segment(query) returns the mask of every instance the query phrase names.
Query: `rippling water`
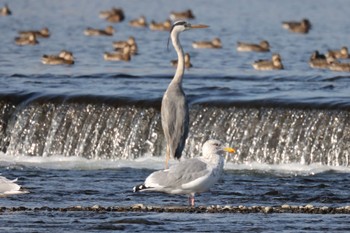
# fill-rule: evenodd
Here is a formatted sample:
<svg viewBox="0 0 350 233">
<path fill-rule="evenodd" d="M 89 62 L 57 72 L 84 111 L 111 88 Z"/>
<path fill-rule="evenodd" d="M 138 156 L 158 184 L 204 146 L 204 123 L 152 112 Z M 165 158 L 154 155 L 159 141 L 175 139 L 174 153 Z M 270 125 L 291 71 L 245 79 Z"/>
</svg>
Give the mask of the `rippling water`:
<svg viewBox="0 0 350 233">
<path fill-rule="evenodd" d="M 221 101 L 246 101 L 257 100 L 315 104 L 322 103 L 339 106 L 349 106 L 350 81 L 349 74 L 309 68 L 307 62 L 312 52 L 316 49 L 323 53 L 330 49 L 336 49 L 347 45 L 350 28 L 343 17 L 350 8 L 349 2 L 339 0 L 334 2 L 324 1 L 296 2 L 280 1 L 253 1 L 248 4 L 244 1 L 222 1 L 215 3 L 199 1 L 165 3 L 157 1 L 130 3 L 126 1 L 113 2 L 109 1 L 92 1 L 88 4 L 77 1 L 48 2 L 44 1 L 12 1 L 11 6 L 14 12 L 13 16 L 1 18 L 0 25 L 2 29 L 0 40 L 7 45 L 0 48 L 2 56 L 0 59 L 1 93 L 37 93 L 43 95 L 94 95 L 113 96 L 136 99 L 160 98 L 174 72 L 169 62 L 177 56 L 171 47 L 169 53 L 166 48 L 168 32 L 153 32 L 148 29 L 130 28 L 127 22 L 144 14 L 148 21 L 152 20 L 161 21 L 167 18 L 170 11 L 191 8 L 196 16 L 195 22 L 211 25 L 209 29 L 189 31 L 180 36 L 185 51 L 191 54 L 194 68 L 187 71 L 184 83 L 185 90 L 190 97 L 202 99 L 210 93 L 211 98 Z M 86 37 L 82 31 L 87 27 L 104 28 L 108 23 L 98 17 L 98 12 L 113 6 L 122 7 L 126 13 L 126 22 L 113 25 L 117 31 L 113 37 Z M 118 63 L 103 61 L 103 52 L 112 50 L 111 41 L 126 39 L 130 35 L 135 36 L 139 49 L 139 55 L 133 57 L 130 63 Z M 18 30 L 38 29 L 47 26 L 53 35 L 48 39 L 41 39 L 38 46 L 21 47 L 13 44 Z M 43 65 L 40 61 L 41 55 L 56 53 L 62 49 L 71 50 L 76 58 L 76 63 L 73 67 Z M 269 58 L 274 51 L 281 54 L 285 68 L 281 71 L 260 72 L 252 70 L 251 63 L 258 59 Z M 268 40 L 272 47 L 271 53 L 239 53 L 235 51 L 236 41 L 258 42 L 263 39 Z M 298 20 L 304 17 L 309 18 L 314 28 L 306 35 L 293 34 L 281 28 L 281 22 L 285 20 Z M 208 40 L 218 35 L 223 41 L 223 49 L 213 50 L 198 50 L 191 47 L 192 40 Z"/>
<path fill-rule="evenodd" d="M 349 137 L 350 77 L 348 73 L 311 69 L 307 62 L 312 52 L 317 49 L 321 52 L 349 45 L 350 26 L 344 18 L 350 11 L 350 3 L 344 0 L 328 1 L 242 1 L 158 1 L 71 1 L 15 0 L 8 3 L 14 15 L 0 18 L 0 40 L 4 44 L 0 48 L 0 150 L 1 175 L 13 179 L 18 176 L 20 184 L 29 190 L 29 194 L 7 197 L 0 200 L 2 206 L 55 207 L 103 205 L 108 206 L 142 203 L 149 205 L 182 205 L 187 197 L 158 194 L 133 194 L 130 189 L 155 169 L 163 168 L 162 158 L 150 159 L 150 155 L 162 156 L 164 143 L 159 127 L 159 106 L 160 100 L 174 72 L 169 61 L 177 57 L 172 48 L 166 49 L 168 33 L 132 28 L 126 23 L 144 14 L 148 20 L 164 21 L 172 10 L 180 11 L 191 7 L 196 17 L 193 22 L 211 25 L 209 29 L 185 32 L 180 37 L 185 51 L 190 53 L 194 67 L 186 71 L 184 82 L 185 91 L 192 105 L 191 133 L 185 153 L 189 156 L 196 156 L 200 143 L 205 138 L 214 136 L 240 147 L 237 157 L 227 164 L 223 180 L 209 192 L 198 196 L 198 204 L 241 205 L 291 205 L 342 206 L 350 205 L 349 186 Z M 347 215 L 261 214 L 199 214 L 107 213 L 48 213 L 19 212 L 15 213 L 1 213 L 0 229 L 5 232 L 42 231 L 99 232 L 113 230 L 142 231 L 166 231 L 299 232 L 348 232 Z M 85 37 L 82 31 L 87 27 L 104 28 L 109 24 L 98 17 L 98 12 L 113 7 L 122 7 L 126 15 L 125 22 L 113 25 L 117 32 L 113 37 Z M 135 37 L 139 47 L 139 54 L 128 63 L 116 63 L 103 61 L 103 52 L 112 50 L 111 41 L 127 39 L 131 35 Z M 47 26 L 53 35 L 48 39 L 41 39 L 38 46 L 20 47 L 13 44 L 19 30 L 39 29 Z M 71 50 L 76 58 L 76 64 L 72 66 L 48 66 L 41 64 L 40 59 L 43 54 L 57 53 L 62 49 Z M 269 58 L 274 51 L 281 54 L 285 70 L 266 72 L 252 70 L 251 63 L 256 60 Z M 236 53 L 236 41 L 257 42 L 266 39 L 273 46 L 270 54 Z M 281 21 L 298 20 L 307 17 L 314 27 L 307 35 L 292 34 L 281 28 Z M 193 40 L 209 40 L 217 36 L 223 41 L 223 50 L 197 50 L 190 47 Z M 111 149 L 115 154 L 105 155 Z"/>
<path fill-rule="evenodd" d="M 20 177 L 19 183 L 23 184 L 31 192 L 28 194 L 8 197 L 1 200 L 3 206 L 49 207 L 88 206 L 98 205 L 103 206 L 125 206 L 141 203 L 156 206 L 170 206 L 187 205 L 187 196 L 183 195 L 177 196 L 145 193 L 137 194 L 132 193 L 132 186 L 142 181 L 152 170 L 135 168 L 141 166 L 162 167 L 163 160 L 137 162 L 122 165 L 118 162 L 60 161 L 50 161 L 29 159 L 26 163 L 13 163 L 7 164 L 8 169 L 4 171 L 2 175 L 13 177 Z M 27 231 L 45 229 L 51 229 L 55 232 L 62 231 L 81 232 L 86 230 L 96 232 L 111 230 L 144 231 L 190 231 L 201 232 L 205 231 L 256 232 L 294 231 L 303 232 L 313 231 L 318 232 L 348 232 L 347 215 L 267 214 L 199 214 L 177 213 L 113 213 L 47 212 L 33 212 L 2 213 L 0 221 L 3 230 L 14 232 L 19 228 Z M 321 166 L 311 166 L 301 167 L 300 165 L 261 167 L 257 165 L 244 167 L 228 167 L 221 181 L 209 192 L 197 196 L 197 205 L 210 205 L 279 206 L 284 204 L 295 205 L 307 205 L 336 207 L 350 204 L 349 193 L 350 175 L 349 171 L 333 171 Z M 97 169 L 105 167 L 110 169 Z"/>
</svg>

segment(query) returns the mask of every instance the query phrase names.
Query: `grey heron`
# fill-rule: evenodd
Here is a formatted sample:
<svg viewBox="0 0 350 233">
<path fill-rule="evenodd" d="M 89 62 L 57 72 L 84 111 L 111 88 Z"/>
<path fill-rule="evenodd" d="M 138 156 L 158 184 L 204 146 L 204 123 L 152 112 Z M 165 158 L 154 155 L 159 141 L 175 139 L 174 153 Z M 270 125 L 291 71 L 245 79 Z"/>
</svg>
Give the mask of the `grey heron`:
<svg viewBox="0 0 350 233">
<path fill-rule="evenodd" d="M 196 28 L 207 28 L 207 25 L 192 25 L 184 21 L 179 21 L 174 23 L 170 31 L 170 37 L 178 57 L 178 65 L 174 76 L 163 96 L 161 107 L 161 121 L 163 130 L 167 144 L 166 151 L 166 168 L 168 165 L 168 160 L 172 157 L 180 159 L 188 135 L 189 127 L 189 116 L 188 105 L 185 94 L 182 87 L 182 81 L 184 73 L 185 64 L 184 59 L 184 53 L 179 40 L 179 34 L 184 31 Z"/>
<path fill-rule="evenodd" d="M 228 147 L 223 147 L 220 141 L 216 140 L 208 140 L 203 144 L 201 157 L 184 160 L 167 169 L 154 172 L 148 176 L 143 184 L 138 185 L 133 188 L 134 192 L 144 191 L 157 192 L 162 192 L 172 194 L 189 194 L 189 205 L 194 206 L 194 197 L 195 193 L 200 193 L 208 190 L 219 180 L 224 166 L 224 159 L 223 152 L 226 151 L 230 153 L 234 153 L 235 149 Z"/>
</svg>

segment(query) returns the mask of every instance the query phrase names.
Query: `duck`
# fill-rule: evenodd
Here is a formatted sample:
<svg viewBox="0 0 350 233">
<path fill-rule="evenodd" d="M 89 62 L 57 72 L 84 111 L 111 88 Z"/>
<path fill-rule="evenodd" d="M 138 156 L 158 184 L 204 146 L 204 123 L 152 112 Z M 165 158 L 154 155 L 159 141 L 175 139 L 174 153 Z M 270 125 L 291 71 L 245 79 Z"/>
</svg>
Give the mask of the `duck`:
<svg viewBox="0 0 350 233">
<path fill-rule="evenodd" d="M 57 55 L 43 55 L 41 60 L 43 64 L 54 65 L 59 65 L 63 64 L 70 65 L 74 64 L 74 58 L 72 52 L 64 50 L 63 50 Z"/>
<path fill-rule="evenodd" d="M 220 39 L 216 37 L 217 38 L 215 38 L 211 41 L 197 41 L 196 43 L 196 41 L 192 43 L 193 48 L 210 48 L 217 49 L 222 48 L 222 44 Z"/>
<path fill-rule="evenodd" d="M 38 38 L 46 38 L 50 37 L 50 33 L 48 28 L 46 27 L 40 30 L 26 31 L 20 31 L 19 34 L 21 37 L 26 37 L 30 34 L 36 34 L 34 35 Z"/>
<path fill-rule="evenodd" d="M 191 10 L 189 8 L 188 10 L 181 12 L 176 12 L 172 11 L 170 14 L 170 18 L 172 21 L 176 21 L 181 19 L 182 20 L 190 19 L 194 19 L 195 17 Z"/>
<path fill-rule="evenodd" d="M 326 59 L 328 55 L 329 57 L 330 55 L 329 53 L 325 54 L 327 55 L 319 53 L 318 49 L 317 51 L 316 49 L 312 54 L 310 58 L 311 59 Z"/>
<path fill-rule="evenodd" d="M 137 55 L 137 46 L 136 44 L 130 45 L 128 44 L 123 47 L 119 48 L 115 48 L 115 51 L 124 53 L 128 53 L 123 51 L 127 50 L 130 55 Z"/>
<path fill-rule="evenodd" d="M 259 70 L 280 70 L 284 69 L 281 59 L 281 56 L 278 54 L 273 54 L 272 56 L 272 60 L 261 60 L 255 61 L 252 65 L 254 69 Z"/>
<path fill-rule="evenodd" d="M 321 55 L 317 49 L 316 51 L 314 51 L 310 57 L 309 62 L 309 66 L 312 68 L 329 68 L 330 62 L 331 61 L 330 57 L 334 57 L 328 53 L 326 55 L 322 54 Z"/>
<path fill-rule="evenodd" d="M 38 40 L 36 39 L 36 35 L 34 34 L 29 34 L 28 36 L 24 37 L 17 37 L 15 38 L 15 42 L 16 44 L 21 46 L 28 45 L 34 45 L 39 44 Z"/>
<path fill-rule="evenodd" d="M 329 62 L 329 66 L 328 68 L 333 71 L 344 72 L 350 72 L 350 63 L 341 63 L 337 60 L 332 57 L 331 58 Z"/>
<path fill-rule="evenodd" d="M 139 18 L 132 20 L 129 21 L 129 26 L 136 27 L 147 27 L 147 25 L 146 18 L 144 16 L 140 16 Z"/>
<path fill-rule="evenodd" d="M 117 41 L 113 42 L 113 47 L 117 50 L 124 49 L 127 45 L 130 49 L 130 53 L 133 55 L 135 55 L 137 52 L 137 45 L 134 37 L 132 36 L 131 36 L 125 41 Z"/>
<path fill-rule="evenodd" d="M 170 30 L 172 26 L 172 24 L 170 20 L 167 20 L 163 22 L 160 22 L 158 23 L 152 20 L 149 26 L 150 29 L 154 31 L 170 31 Z"/>
<path fill-rule="evenodd" d="M 112 53 L 106 52 L 104 54 L 104 60 L 109 61 L 130 61 L 131 59 L 130 49 L 127 45 L 121 52 L 116 52 Z"/>
<path fill-rule="evenodd" d="M 8 16 L 12 14 L 12 13 L 7 4 L 5 4 L 4 7 L 0 8 L 0 15 L 3 16 Z"/>
<path fill-rule="evenodd" d="M 190 67 L 191 69 L 192 65 L 190 59 L 190 55 L 189 53 L 185 53 L 184 58 L 185 64 L 185 68 L 189 69 Z M 179 60 L 172 60 L 171 63 L 174 67 L 177 67 L 178 61 Z"/>
<path fill-rule="evenodd" d="M 125 18 L 124 12 L 123 9 L 119 8 L 114 8 L 114 6 L 111 10 L 101 11 L 99 15 L 102 18 L 108 21 L 108 22 L 115 23 L 122 22 Z"/>
<path fill-rule="evenodd" d="M 296 21 L 282 22 L 282 27 L 290 31 L 291 32 L 303 34 L 307 34 L 312 27 L 312 26 L 309 20 L 307 19 L 302 19 L 300 22 Z"/>
<path fill-rule="evenodd" d="M 105 19 L 111 15 L 116 14 L 123 12 L 124 13 L 122 9 L 121 8 L 117 8 L 113 7 L 112 8 L 108 10 L 104 10 L 99 12 L 99 17 L 103 19 Z"/>
<path fill-rule="evenodd" d="M 107 26 L 106 28 L 101 30 L 102 29 L 98 29 L 90 28 L 85 29 L 84 34 L 87 36 L 113 36 L 113 35 L 115 31 L 115 29 L 111 26 Z"/>
<path fill-rule="evenodd" d="M 242 52 L 269 52 L 270 50 L 270 46 L 268 41 L 264 40 L 257 44 L 247 43 L 241 42 L 237 42 L 237 51 Z"/>
<path fill-rule="evenodd" d="M 339 59 L 346 59 L 350 58 L 348 51 L 348 48 L 345 46 L 344 46 L 339 50 L 329 50 L 327 51 L 331 54 L 330 55 L 334 56 L 334 58 Z"/>
</svg>

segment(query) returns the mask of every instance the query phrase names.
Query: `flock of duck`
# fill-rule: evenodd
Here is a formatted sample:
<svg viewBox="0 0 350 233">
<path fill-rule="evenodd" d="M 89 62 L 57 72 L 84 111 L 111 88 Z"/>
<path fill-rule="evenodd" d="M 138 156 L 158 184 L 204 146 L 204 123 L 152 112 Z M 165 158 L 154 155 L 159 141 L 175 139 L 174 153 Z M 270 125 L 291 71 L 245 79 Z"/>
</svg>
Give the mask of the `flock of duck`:
<svg viewBox="0 0 350 233">
<path fill-rule="evenodd" d="M 111 52 L 106 52 L 103 54 L 103 58 L 108 61 L 130 61 L 132 56 L 137 54 L 138 47 L 134 37 L 130 36 L 126 41 L 115 41 L 111 43 L 115 51 Z M 14 40 L 17 45 L 22 46 L 39 44 L 38 38 L 50 38 L 50 30 L 46 27 L 40 30 L 19 31 L 17 36 Z M 48 55 L 44 54 L 41 59 L 43 64 L 52 65 L 74 65 L 74 57 L 72 52 L 66 50 L 62 50 L 58 54 Z M 129 25 L 133 27 L 143 28 L 148 27 L 154 31 L 169 31 L 172 26 L 171 20 L 167 20 L 164 22 L 158 22 L 152 21 L 148 24 L 145 17 L 143 16 L 130 21 Z M 99 17 L 111 23 L 118 23 L 124 21 L 125 17 L 124 12 L 121 8 L 113 8 L 112 9 L 99 12 Z M 110 25 L 103 29 L 97 29 L 88 27 L 84 31 L 84 35 L 89 36 L 113 36 L 115 32 L 114 27 Z M 171 12 L 170 17 L 173 20 L 180 18 L 194 19 L 192 11 L 190 10 L 184 12 Z M 13 14 L 6 3 L 5 7 L 0 8 L 0 16 L 7 16 Z M 190 63 L 190 56 L 187 52 L 186 57 L 186 67 L 188 68 L 192 66 Z M 170 61 L 175 66 L 177 65 L 177 61 Z"/>
<path fill-rule="evenodd" d="M 325 54 L 320 54 L 317 50 L 310 56 L 309 63 L 310 67 L 328 69 L 335 71 L 343 71 L 350 72 L 350 63 L 340 62 L 339 59 L 346 59 L 350 58 L 347 47 L 343 46 L 340 50 L 330 50 Z M 152 20 L 149 24 L 144 16 L 140 16 L 139 18 L 129 21 L 129 26 L 133 27 L 144 28 L 148 27 L 152 31 L 169 31 L 172 26 L 172 22 L 181 19 L 194 19 L 195 17 L 191 10 L 187 10 L 182 12 L 171 12 L 168 19 L 163 22 L 156 22 Z M 114 41 L 112 44 L 114 52 L 104 52 L 103 57 L 106 61 L 130 61 L 133 55 L 137 55 L 138 47 L 135 38 L 131 36 L 125 41 Z M 29 45 L 35 45 L 39 43 L 38 38 L 48 38 L 50 34 L 48 27 L 37 31 L 19 31 L 19 36 L 15 38 L 15 43 L 20 46 Z M 72 52 L 63 50 L 59 54 L 51 55 L 43 55 L 41 60 L 43 64 L 54 65 L 64 64 L 69 65 L 74 64 L 74 57 Z M 257 60 L 252 63 L 252 67 L 257 70 L 280 70 L 284 68 L 280 54 L 274 52 L 270 60 Z M 270 45 L 268 41 L 264 40 L 258 43 L 253 43 L 237 42 L 236 50 L 239 52 L 270 52 Z M 282 27 L 294 33 L 307 34 L 313 26 L 307 18 L 299 21 L 282 22 Z M 125 17 L 123 9 L 119 8 L 112 8 L 112 9 L 99 12 L 100 17 L 111 23 L 118 23 L 124 21 Z M 222 44 L 220 38 L 216 37 L 209 41 L 196 41 L 192 43 L 192 47 L 196 49 L 222 49 Z M 86 36 L 113 36 L 115 32 L 114 26 L 108 26 L 104 29 L 87 28 L 83 31 Z M 4 16 L 13 14 L 7 5 L 5 6 L 0 9 L 0 15 Z M 188 68 L 192 67 L 190 53 L 185 53 L 185 67 Z M 177 66 L 177 61 L 175 60 L 171 61 L 172 66 Z"/>
</svg>

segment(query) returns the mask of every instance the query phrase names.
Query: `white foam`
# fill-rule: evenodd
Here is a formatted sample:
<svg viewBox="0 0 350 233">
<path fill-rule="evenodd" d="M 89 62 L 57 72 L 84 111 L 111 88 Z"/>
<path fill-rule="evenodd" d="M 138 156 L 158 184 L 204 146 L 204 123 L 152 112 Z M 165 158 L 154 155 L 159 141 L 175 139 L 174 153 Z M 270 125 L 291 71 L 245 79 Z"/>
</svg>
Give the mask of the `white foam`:
<svg viewBox="0 0 350 233">
<path fill-rule="evenodd" d="M 45 169 L 58 169 L 81 170 L 115 169 L 122 168 L 152 169 L 156 170 L 164 168 L 164 157 L 155 157 L 147 155 L 143 157 L 133 160 L 128 160 L 122 159 L 118 160 L 94 159 L 88 159 L 75 156 L 67 157 L 58 155 L 49 157 L 29 156 L 10 156 L 0 152 L 0 166 L 4 167 L 19 166 L 44 168 Z M 280 164 L 276 165 L 256 163 L 238 164 L 234 164 L 229 162 L 225 164 L 224 170 L 247 170 L 263 172 L 268 172 L 280 174 L 301 175 L 312 175 L 328 171 L 332 171 L 350 173 L 350 167 L 338 166 L 330 166 L 319 164 L 304 165 L 295 163 L 289 164 Z M 171 159 L 170 166 L 178 162 Z"/>
<path fill-rule="evenodd" d="M 350 173 L 350 167 L 340 166 L 331 166 L 314 163 L 308 165 L 295 163 L 285 164 L 265 164 L 257 163 L 241 164 L 225 163 L 225 170 L 247 170 L 263 172 L 268 172 L 277 174 L 288 175 L 313 175 L 324 172 L 331 171 Z"/>
<path fill-rule="evenodd" d="M 10 156 L 0 152 L 0 166 L 16 166 L 35 167 L 49 169 L 89 170 L 106 169 L 114 169 L 127 167 L 136 168 L 156 169 L 160 169 L 164 167 L 164 160 L 163 158 L 147 156 L 134 160 L 128 160 L 122 159 L 118 160 L 96 159 L 87 159 L 82 157 L 72 156 L 69 157 L 57 155 L 48 157 L 32 156 L 18 155 L 20 156 Z"/>
</svg>

